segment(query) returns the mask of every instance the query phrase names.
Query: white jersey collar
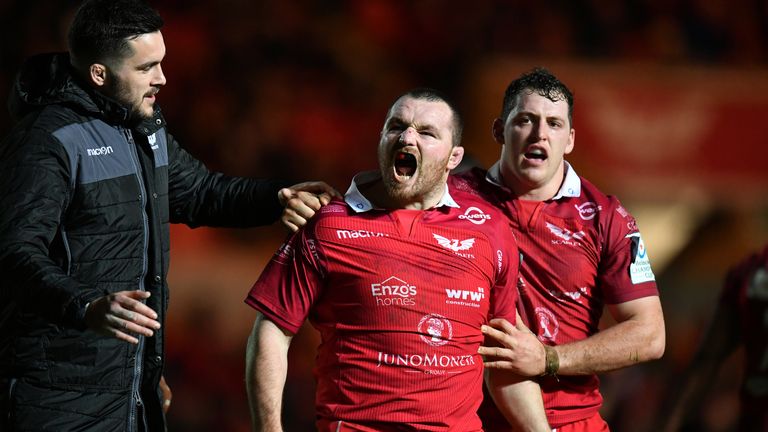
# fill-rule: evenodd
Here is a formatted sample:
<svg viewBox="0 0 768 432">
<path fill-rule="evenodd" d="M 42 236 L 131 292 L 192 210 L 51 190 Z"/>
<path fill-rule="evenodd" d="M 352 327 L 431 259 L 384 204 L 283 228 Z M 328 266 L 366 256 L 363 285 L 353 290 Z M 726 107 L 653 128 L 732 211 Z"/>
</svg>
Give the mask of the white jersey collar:
<svg viewBox="0 0 768 432">
<path fill-rule="evenodd" d="M 379 171 L 367 171 L 355 175 L 344 197 L 345 202 L 357 213 L 361 213 L 376 209 L 381 210 L 373 205 L 360 191 L 358 185 L 363 185 L 381 179 L 381 175 Z M 460 206 L 450 195 L 447 184 L 446 183 L 444 192 L 439 202 L 436 204 L 435 208 L 445 206 L 449 207 L 460 208 Z"/>
</svg>

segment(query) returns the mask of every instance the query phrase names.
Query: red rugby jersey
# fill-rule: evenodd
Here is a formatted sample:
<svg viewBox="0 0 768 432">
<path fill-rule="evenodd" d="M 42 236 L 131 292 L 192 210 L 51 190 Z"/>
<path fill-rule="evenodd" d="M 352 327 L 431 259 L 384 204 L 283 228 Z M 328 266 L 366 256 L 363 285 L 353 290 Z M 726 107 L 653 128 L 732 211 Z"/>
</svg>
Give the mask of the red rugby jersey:
<svg viewBox="0 0 768 432">
<path fill-rule="evenodd" d="M 460 176 L 485 192 L 487 197 L 501 207 L 509 217 L 521 253 L 520 276 L 518 283 L 521 314 L 525 322 L 545 345 L 558 345 L 584 339 L 596 333 L 605 304 L 616 304 L 648 296 L 659 295 L 644 243 L 634 219 L 614 197 L 605 195 L 589 182 L 578 176 L 569 164 L 562 188 L 553 199 L 541 202 L 521 202 L 506 188 L 499 185 L 498 163 L 488 173 L 477 168 Z M 602 404 L 597 375 L 583 376 L 559 376 L 559 382 L 548 376 L 540 379 L 548 421 L 555 427 L 592 416 Z M 511 430 L 491 402 L 487 400 L 481 411 L 486 431 Z"/>
<path fill-rule="evenodd" d="M 279 249 L 247 296 L 246 302 L 284 329 L 296 333 L 306 318 L 321 334 L 315 373 L 317 382 L 316 409 L 320 420 L 350 422 L 378 430 L 481 431 L 477 410 L 482 399 L 482 359 L 476 352 L 483 338 L 479 328 L 492 317 L 502 317 L 514 322 L 519 255 L 506 216 L 476 195 L 447 189 L 440 206 L 426 211 L 377 210 L 358 192 L 359 175 L 345 197 L 346 203 L 337 200 L 322 208 L 307 226 Z"/>
<path fill-rule="evenodd" d="M 730 309 L 739 321 L 739 333 L 732 336 L 741 340 L 745 348 L 744 377 L 740 394 L 741 402 L 741 413 L 739 417 L 739 431 L 768 430 L 768 357 L 768 245 L 761 252 L 752 255 L 731 269 L 726 278 L 720 300 L 722 306 Z"/>
</svg>

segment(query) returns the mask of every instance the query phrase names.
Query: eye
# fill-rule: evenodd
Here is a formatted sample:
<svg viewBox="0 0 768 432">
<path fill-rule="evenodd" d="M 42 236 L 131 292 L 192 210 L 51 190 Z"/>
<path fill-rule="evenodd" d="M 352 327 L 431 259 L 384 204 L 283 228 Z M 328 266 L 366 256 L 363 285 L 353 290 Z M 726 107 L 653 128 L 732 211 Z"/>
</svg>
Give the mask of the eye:
<svg viewBox="0 0 768 432">
<path fill-rule="evenodd" d="M 530 117 L 526 116 L 521 116 L 517 118 L 514 123 L 517 125 L 526 125 L 531 123 L 532 121 Z"/>
<path fill-rule="evenodd" d="M 558 120 L 551 120 L 547 123 L 549 123 L 550 127 L 554 128 L 558 128 L 562 127 L 562 122 L 561 122 Z"/>
</svg>

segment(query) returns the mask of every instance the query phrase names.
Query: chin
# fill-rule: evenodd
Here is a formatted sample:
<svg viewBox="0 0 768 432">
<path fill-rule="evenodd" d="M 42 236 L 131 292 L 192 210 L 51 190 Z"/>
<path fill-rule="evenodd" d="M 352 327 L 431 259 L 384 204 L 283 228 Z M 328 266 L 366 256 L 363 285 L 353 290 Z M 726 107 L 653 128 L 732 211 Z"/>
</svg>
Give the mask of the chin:
<svg viewBox="0 0 768 432">
<path fill-rule="evenodd" d="M 139 119 L 144 120 L 148 120 L 152 118 L 154 114 L 154 110 L 151 107 L 149 110 L 143 109 L 141 109 L 134 111 L 133 116 L 134 116 Z"/>
</svg>

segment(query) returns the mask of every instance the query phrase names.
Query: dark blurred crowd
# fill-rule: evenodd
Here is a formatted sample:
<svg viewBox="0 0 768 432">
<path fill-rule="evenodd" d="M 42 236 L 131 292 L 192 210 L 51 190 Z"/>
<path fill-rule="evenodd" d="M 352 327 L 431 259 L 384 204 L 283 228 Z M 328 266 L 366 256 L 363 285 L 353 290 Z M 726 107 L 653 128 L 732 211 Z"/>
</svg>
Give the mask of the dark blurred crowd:
<svg viewBox="0 0 768 432">
<path fill-rule="evenodd" d="M 606 62 L 679 64 L 706 67 L 764 67 L 768 61 L 768 1 L 760 0 L 548 0 L 536 2 L 516 0 L 473 1 L 441 0 L 220 0 L 216 1 L 152 0 L 166 21 L 163 31 L 168 51 L 163 65 L 168 81 L 158 97 L 173 133 L 185 147 L 210 166 L 232 174 L 297 179 L 323 179 L 344 191 L 353 172 L 376 167 L 374 147 L 386 107 L 405 89 L 424 85 L 443 89 L 468 111 L 461 98 L 473 91 L 469 73 L 500 58 L 527 58 L 539 64 L 550 59 Z M 243 349 L 251 322 L 243 322 L 242 345 L 221 343 L 203 300 L 199 310 L 172 311 L 168 331 L 168 380 L 178 398 L 169 416 L 170 430 L 199 431 L 247 431 L 249 423 L 243 380 Z M 0 98 L 5 102 L 14 75 L 23 58 L 34 53 L 64 50 L 65 32 L 78 1 L 60 0 L 0 0 Z M 297 344 L 288 384 L 286 429 L 307 431 L 312 421 L 312 389 L 308 387 L 314 335 L 301 333 L 307 344 Z M 633 368 L 607 381 L 606 419 L 629 425 L 639 414 L 627 413 L 641 391 L 654 401 L 647 404 L 650 410 L 665 392 L 664 379 L 648 380 Z M 6 110 L 0 117 L 0 135 L 6 135 L 12 122 Z M 271 250 L 277 246 L 275 236 L 268 236 L 269 242 L 257 246 Z M 241 289 L 244 297 L 251 281 L 244 280 Z M 243 236 L 252 243 L 261 233 Z M 489 97 L 500 101 L 500 93 Z"/>
<path fill-rule="evenodd" d="M 471 2 L 451 0 L 388 0 L 264 1 L 224 0 L 215 2 L 160 0 L 152 2 L 164 16 L 168 55 L 164 64 L 169 82 L 159 98 L 176 136 L 201 159 L 236 174 L 275 175 L 298 171 L 302 178 L 324 177 L 344 186 L 350 173 L 376 164 L 356 148 L 374 142 L 384 108 L 405 88 L 421 85 L 437 87 L 458 99 L 470 91 L 467 72 L 495 58 L 574 59 L 712 65 L 760 65 L 768 61 L 768 3 L 761 0 L 726 1 L 722 0 L 550 0 L 538 2 L 511 0 Z M 8 86 L 21 60 L 31 53 L 64 49 L 63 37 L 77 1 L 46 0 L 0 1 L 2 62 L 0 96 L 4 101 Z M 10 123 L 6 114 L 0 121 L 0 131 L 6 132 Z"/>
</svg>

